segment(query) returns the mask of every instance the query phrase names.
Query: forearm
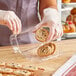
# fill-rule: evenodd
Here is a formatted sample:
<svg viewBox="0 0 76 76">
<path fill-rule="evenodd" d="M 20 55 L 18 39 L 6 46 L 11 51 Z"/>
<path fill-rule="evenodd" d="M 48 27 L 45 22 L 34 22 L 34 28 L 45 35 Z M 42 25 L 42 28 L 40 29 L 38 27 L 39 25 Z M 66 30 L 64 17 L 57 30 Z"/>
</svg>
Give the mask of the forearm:
<svg viewBox="0 0 76 76">
<path fill-rule="evenodd" d="M 53 8 L 57 9 L 57 4 L 56 0 L 39 0 L 39 12 L 41 16 L 42 19 L 43 17 L 43 10 L 46 8 Z"/>
</svg>

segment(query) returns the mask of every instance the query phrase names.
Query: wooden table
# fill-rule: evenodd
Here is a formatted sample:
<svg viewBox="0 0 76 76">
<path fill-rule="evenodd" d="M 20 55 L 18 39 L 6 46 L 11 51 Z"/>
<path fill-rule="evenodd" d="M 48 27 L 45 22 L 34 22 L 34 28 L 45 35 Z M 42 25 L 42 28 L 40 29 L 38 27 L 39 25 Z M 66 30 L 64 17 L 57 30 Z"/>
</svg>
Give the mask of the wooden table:
<svg viewBox="0 0 76 76">
<path fill-rule="evenodd" d="M 46 69 L 48 73 L 47 73 L 43 76 L 50 76 L 51 75 L 61 66 L 74 54 L 76 53 L 76 39 L 72 39 L 70 40 L 63 40 L 59 42 L 55 42 L 55 43 L 57 46 L 57 51 L 59 49 L 61 53 L 61 55 L 52 59 L 38 63 L 36 62 L 30 62 L 30 60 L 26 60 L 25 57 L 20 54 L 15 54 L 13 51 L 12 47 L 11 46 L 1 47 L 0 48 L 0 61 L 5 62 L 12 63 L 16 63 L 23 64 L 27 66 L 28 65 L 38 66 L 42 67 Z M 30 48 L 32 47 L 29 47 L 34 45 L 35 44 L 30 44 L 28 45 L 24 45 L 22 46 L 24 50 L 27 46 Z"/>
</svg>

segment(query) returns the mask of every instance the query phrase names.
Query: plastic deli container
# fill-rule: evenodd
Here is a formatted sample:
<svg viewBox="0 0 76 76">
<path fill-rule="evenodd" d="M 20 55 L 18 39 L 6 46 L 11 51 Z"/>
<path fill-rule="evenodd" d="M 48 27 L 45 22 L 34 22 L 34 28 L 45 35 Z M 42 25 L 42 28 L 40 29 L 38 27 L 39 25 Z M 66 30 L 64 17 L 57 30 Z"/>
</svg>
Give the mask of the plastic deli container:
<svg viewBox="0 0 76 76">
<path fill-rule="evenodd" d="M 41 29 L 41 31 L 40 30 L 36 32 L 40 35 L 41 36 L 36 36 L 36 33 L 33 32 L 33 31 L 35 27 L 32 27 L 32 28 L 25 30 L 27 31 L 22 32 L 19 34 L 15 35 L 11 35 L 10 37 L 10 41 L 12 46 L 15 53 L 19 53 L 23 55 L 25 58 L 25 59 L 29 59 L 30 61 L 34 61 L 32 60 L 37 61 L 43 61 L 54 58 L 55 57 L 59 56 L 61 52 L 61 49 L 60 44 L 61 46 L 60 40 L 58 41 L 46 41 L 46 35 L 43 35 L 43 38 L 41 35 L 48 32 L 46 32 L 46 31 Z M 31 37 L 31 42 L 29 42 L 31 43 L 27 42 L 28 38 L 28 35 L 30 39 Z M 49 29 L 45 27 L 42 29 L 44 29 L 48 30 Z M 45 37 L 44 41 L 42 41 L 44 36 L 44 39 Z M 44 32 L 41 33 L 42 30 Z M 41 40 L 38 39 L 39 37 L 40 39 Z"/>
</svg>

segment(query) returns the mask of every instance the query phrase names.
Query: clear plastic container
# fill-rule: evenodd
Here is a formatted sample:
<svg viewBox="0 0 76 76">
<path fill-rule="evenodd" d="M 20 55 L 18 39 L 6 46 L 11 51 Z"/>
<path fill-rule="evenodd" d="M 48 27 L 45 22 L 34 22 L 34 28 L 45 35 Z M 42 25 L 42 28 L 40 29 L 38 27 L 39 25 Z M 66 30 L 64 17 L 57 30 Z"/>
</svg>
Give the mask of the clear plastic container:
<svg viewBox="0 0 76 76">
<path fill-rule="evenodd" d="M 36 39 L 35 34 L 34 32 L 33 34 L 33 31 L 35 27 L 32 27 L 32 28 L 25 30 L 27 31 L 22 32 L 19 34 L 15 35 L 11 35 L 10 37 L 10 41 L 12 46 L 15 53 L 19 53 L 23 55 L 24 57 L 25 55 L 25 59 L 29 59 L 30 61 L 34 61 L 32 60 L 37 61 L 44 61 L 50 59 L 51 59 L 60 55 L 61 47 L 58 46 L 61 45 L 60 43 L 59 45 L 57 44 L 61 41 L 60 40 L 56 41 L 49 41 L 41 42 Z M 21 44 L 20 42 L 20 38 L 22 41 L 23 38 L 22 37 L 24 34 L 26 38 L 28 34 L 31 36 L 31 40 L 32 39 L 36 42 L 32 43 L 28 43 L 26 44 L 27 43 Z M 39 53 L 42 51 L 39 52 L 40 47 L 41 48 L 44 47 L 44 48 L 43 50 L 44 54 Z M 52 53 L 51 51 L 48 55 L 46 54 L 49 53 L 44 51 L 51 50 L 52 46 L 54 50 L 54 52 L 52 49 Z M 53 45 L 50 44 L 55 44 L 55 46 Z"/>
</svg>

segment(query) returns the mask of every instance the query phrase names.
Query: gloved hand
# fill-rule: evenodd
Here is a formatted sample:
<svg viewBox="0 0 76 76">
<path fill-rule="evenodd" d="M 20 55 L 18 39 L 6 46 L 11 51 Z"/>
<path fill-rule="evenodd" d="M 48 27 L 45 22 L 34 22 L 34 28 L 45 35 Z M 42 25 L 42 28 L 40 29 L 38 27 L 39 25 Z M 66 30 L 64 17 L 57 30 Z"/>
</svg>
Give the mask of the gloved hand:
<svg viewBox="0 0 76 76">
<path fill-rule="evenodd" d="M 13 33 L 14 34 L 19 34 L 21 31 L 21 21 L 20 20 L 13 11 L 6 11 L 0 10 L 0 24 L 3 25 L 7 26 Z"/>
<path fill-rule="evenodd" d="M 36 28 L 36 30 L 34 30 L 35 32 L 42 27 L 47 26 L 50 28 L 50 32 L 49 36 L 47 40 L 54 40 L 62 36 L 63 35 L 63 31 L 60 18 L 59 14 L 57 10 L 53 8 L 47 8 L 45 9 L 44 10 L 44 16 L 41 22 L 35 26 Z"/>
</svg>

